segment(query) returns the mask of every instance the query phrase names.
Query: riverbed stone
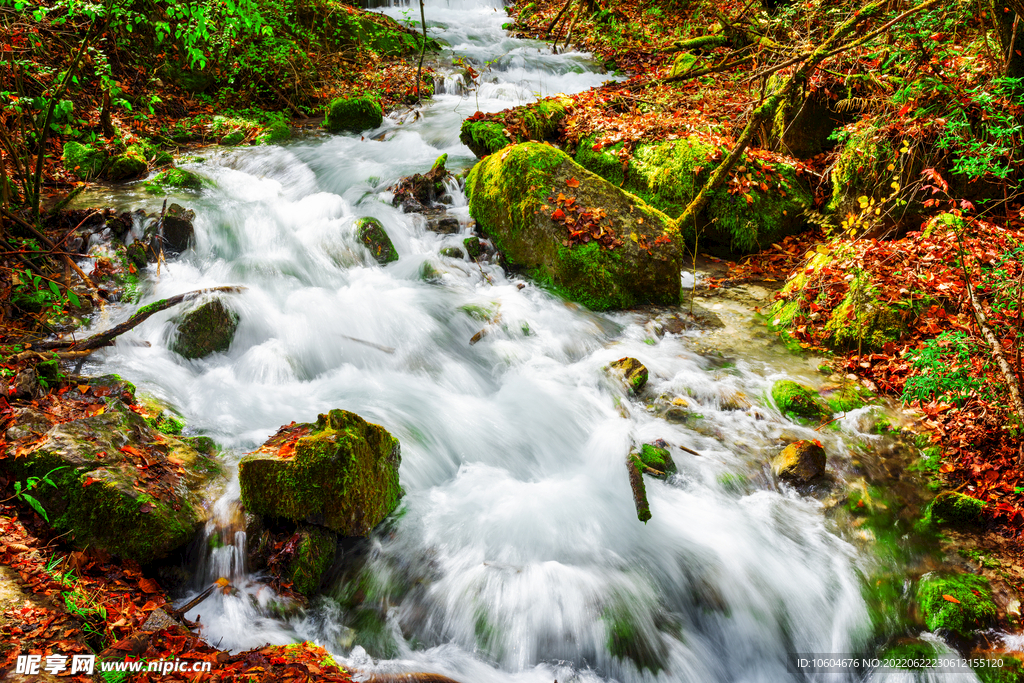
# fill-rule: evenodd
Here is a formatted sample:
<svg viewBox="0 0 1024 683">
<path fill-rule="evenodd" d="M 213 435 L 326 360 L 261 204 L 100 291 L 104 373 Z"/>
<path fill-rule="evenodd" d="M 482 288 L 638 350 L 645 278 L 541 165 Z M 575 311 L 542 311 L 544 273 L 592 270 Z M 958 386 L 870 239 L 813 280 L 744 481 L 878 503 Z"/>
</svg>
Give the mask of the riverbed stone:
<svg viewBox="0 0 1024 683">
<path fill-rule="evenodd" d="M 548 145 L 528 141 L 487 157 L 472 169 L 466 181 L 470 212 L 482 233 L 491 238 L 510 264 L 563 296 L 595 310 L 624 308 L 646 303 L 679 304 L 682 251 L 676 246 L 668 217 L 647 204 L 578 165 L 563 152 Z"/>
<path fill-rule="evenodd" d="M 772 469 L 778 478 L 798 484 L 810 483 L 824 474 L 826 463 L 826 453 L 821 444 L 815 440 L 800 440 L 787 445 L 780 454 L 772 460 Z"/>
<path fill-rule="evenodd" d="M 630 357 L 624 357 L 612 362 L 609 366 L 609 370 L 612 375 L 618 377 L 632 393 L 637 394 L 643 389 L 647 382 L 649 374 L 647 368 L 637 359 Z"/>
<path fill-rule="evenodd" d="M 325 573 L 333 563 L 337 546 L 337 537 L 335 533 L 323 527 L 312 525 L 300 525 L 295 534 L 296 552 L 288 566 L 287 574 L 297 591 L 308 597 L 316 593 L 320 586 Z"/>
<path fill-rule="evenodd" d="M 324 128 L 331 132 L 349 132 L 353 133 L 375 128 L 381 125 L 382 119 L 382 110 L 379 101 L 369 96 L 347 98 L 343 97 L 337 98 L 329 103 L 323 124 Z"/>
<path fill-rule="evenodd" d="M 198 191 L 211 183 L 198 174 L 186 169 L 176 168 L 171 168 L 159 173 L 144 184 L 145 189 L 150 192 L 159 193 L 165 192 L 167 188 L 174 188 Z"/>
<path fill-rule="evenodd" d="M 830 412 L 825 404 L 811 388 L 791 380 L 778 380 L 773 384 L 771 392 L 772 398 L 779 410 L 785 415 L 793 415 L 812 420 L 821 420 L 827 418 Z"/>
<path fill-rule="evenodd" d="M 418 173 L 401 179 L 393 189 L 394 195 L 392 203 L 396 206 L 411 206 L 418 204 L 423 207 L 433 206 L 445 193 L 445 180 L 452 176 L 446 169 L 448 154 L 443 154 L 437 158 L 428 172 L 423 174 Z M 458 232 L 458 221 L 454 218 L 456 227 L 454 231 Z"/>
<path fill-rule="evenodd" d="M 28 477 L 39 477 L 41 481 L 29 493 L 41 504 L 52 527 L 68 534 L 77 545 L 103 549 L 120 556 L 145 563 L 164 557 L 190 541 L 204 519 L 203 490 L 210 477 L 218 471 L 217 463 L 173 436 L 158 432 L 116 394 L 107 394 L 94 403 L 96 415 L 52 426 L 39 441 L 11 446 L 4 464 L 18 481 L 27 481 Z M 41 480 L 50 479 L 52 486 Z"/>
<path fill-rule="evenodd" d="M 184 314 L 177 324 L 175 336 L 170 346 L 171 350 L 188 359 L 196 359 L 205 357 L 215 352 L 223 352 L 229 348 L 239 321 L 239 316 L 224 304 L 219 297 L 201 305 Z"/>
<path fill-rule="evenodd" d="M 140 146 L 131 145 L 121 154 L 113 158 L 102 174 L 104 178 L 113 181 L 120 181 L 138 178 L 147 172 L 148 165 L 144 151 Z"/>
<path fill-rule="evenodd" d="M 400 443 L 381 426 L 368 423 L 355 413 L 336 409 L 319 416 L 316 423 L 293 423 L 282 428 L 258 450 L 242 459 L 239 465 L 241 500 L 247 512 L 268 517 L 278 517 L 325 527 L 343 536 L 365 536 L 396 508 L 401 494 L 399 483 Z"/>
<path fill-rule="evenodd" d="M 386 265 L 394 261 L 398 260 L 399 256 L 389 236 L 380 221 L 371 217 L 364 217 L 357 220 L 356 225 L 356 232 L 359 239 L 370 252 L 374 259 L 381 265 Z"/>
</svg>

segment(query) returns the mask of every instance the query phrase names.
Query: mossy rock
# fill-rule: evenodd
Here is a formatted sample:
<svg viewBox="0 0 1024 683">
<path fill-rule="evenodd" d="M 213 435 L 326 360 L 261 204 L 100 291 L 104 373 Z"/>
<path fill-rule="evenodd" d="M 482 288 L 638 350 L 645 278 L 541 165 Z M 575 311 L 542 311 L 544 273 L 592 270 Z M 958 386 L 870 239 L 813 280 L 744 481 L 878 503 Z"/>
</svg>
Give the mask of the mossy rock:
<svg viewBox="0 0 1024 683">
<path fill-rule="evenodd" d="M 216 463 L 179 440 L 154 430 L 143 417 L 128 409 L 120 397 L 125 392 L 111 392 L 102 414 L 57 425 L 29 452 L 5 462 L 17 479 L 48 476 L 57 486 L 38 485 L 31 493 L 46 510 L 51 525 L 59 531 L 69 532 L 76 545 L 102 549 L 123 557 L 146 563 L 166 556 L 192 539 L 204 518 L 202 490 L 211 475 L 218 470 Z M 144 453 L 149 467 L 141 471 L 138 456 L 122 449 L 127 446 Z M 160 473 L 156 476 L 139 476 L 145 473 Z"/>
<path fill-rule="evenodd" d="M 483 252 L 483 247 L 478 237 L 473 236 L 463 239 L 463 245 L 470 259 L 474 260 L 480 257 Z"/>
<path fill-rule="evenodd" d="M 164 192 L 168 188 L 173 188 L 198 191 L 211 184 L 210 182 L 198 174 L 188 170 L 179 168 L 172 168 L 161 172 L 145 183 L 145 187 L 147 191 L 158 193 Z"/>
<path fill-rule="evenodd" d="M 832 99 L 822 90 L 806 93 L 800 89 L 795 89 L 789 98 L 782 101 L 776 110 L 767 142 L 763 147 L 780 150 L 799 159 L 809 159 L 821 153 L 830 151 L 836 147 L 836 142 L 832 138 L 833 132 L 844 123 L 844 117 L 831 109 Z M 783 85 L 785 78 L 774 75 L 769 78 L 767 89 L 770 93 Z"/>
<path fill-rule="evenodd" d="M 381 106 L 377 99 L 367 96 L 348 98 L 337 98 L 328 105 L 323 127 L 331 132 L 357 132 L 375 128 L 381 125 L 383 118 Z"/>
<path fill-rule="evenodd" d="M 324 574 L 333 564 L 337 546 L 337 537 L 335 533 L 323 527 L 308 525 L 303 525 L 295 532 L 298 539 L 296 554 L 288 564 L 287 575 L 298 592 L 308 597 L 314 595 L 320 587 Z"/>
<path fill-rule="evenodd" d="M 634 394 L 640 393 L 646 384 L 649 376 L 648 369 L 637 359 L 630 357 L 623 357 L 613 362 L 608 366 L 611 373 L 621 379 L 624 384 L 629 391 Z"/>
<path fill-rule="evenodd" d="M 662 473 L 661 478 L 664 478 L 678 472 L 677 467 L 668 449 L 658 444 L 642 444 L 639 454 L 640 459 L 645 466 Z"/>
<path fill-rule="evenodd" d="M 824 403 L 813 390 L 809 387 L 790 380 L 778 380 L 772 385 L 771 396 L 776 405 L 784 415 L 793 415 L 812 420 L 822 420 L 830 416 L 830 412 Z"/>
<path fill-rule="evenodd" d="M 856 272 L 850 282 L 847 294 L 831 312 L 831 316 L 825 327 L 828 345 L 834 349 L 849 349 L 874 350 L 881 349 L 885 344 L 898 342 L 908 330 L 912 321 L 916 318 L 916 310 L 899 307 L 880 296 L 881 290 L 866 272 Z M 917 309 L 922 306 L 916 302 Z"/>
<path fill-rule="evenodd" d="M 846 413 L 866 406 L 871 397 L 870 392 L 854 383 L 846 383 L 823 392 L 823 397 L 832 413 Z"/>
<path fill-rule="evenodd" d="M 356 414 L 336 409 L 318 417 L 317 423 L 293 424 L 282 428 L 258 450 L 242 459 L 238 467 L 242 502 L 248 512 L 268 517 L 279 517 L 326 527 L 342 536 L 365 536 L 397 507 L 401 491 L 399 481 L 400 443 L 380 426 L 368 423 Z"/>
<path fill-rule="evenodd" d="M 463 259 L 465 255 L 461 249 L 457 247 L 445 247 L 440 250 L 440 255 L 445 257 L 457 259 Z"/>
<path fill-rule="evenodd" d="M 242 143 L 247 135 L 244 130 L 232 130 L 220 139 L 220 144 L 224 146 L 236 146 Z"/>
<path fill-rule="evenodd" d="M 371 217 L 364 217 L 357 220 L 356 225 L 356 233 L 358 238 L 370 252 L 374 259 L 381 265 L 386 265 L 394 261 L 398 260 L 399 256 L 391 240 L 380 221 Z"/>
<path fill-rule="evenodd" d="M 933 644 L 925 640 L 915 639 L 903 639 L 887 645 L 880 654 L 880 659 L 898 662 L 903 661 L 912 663 L 917 662 L 922 663 L 935 661 L 938 657 L 938 652 Z M 905 670 L 921 671 L 933 667 L 929 666 L 910 667 Z"/>
<path fill-rule="evenodd" d="M 164 214 L 160 237 L 162 241 L 154 246 L 161 246 L 167 255 L 177 255 L 187 250 L 194 236 L 194 226 L 195 212 L 176 203 L 172 203 Z"/>
<path fill-rule="evenodd" d="M 676 236 L 666 215 L 576 164 L 566 153 L 544 144 L 531 142 L 514 146 L 484 159 L 470 171 L 466 183 L 470 211 L 481 231 L 492 239 L 509 263 L 560 294 L 595 310 L 623 308 L 646 303 L 678 304 L 680 297 L 679 274 L 683 266 L 681 252 L 673 240 Z M 569 228 L 554 219 L 556 207 L 549 205 L 549 198 L 561 193 L 576 200 L 574 206 L 590 212 L 604 212 L 600 222 L 605 235 L 614 235 L 622 243 L 606 247 L 596 241 L 571 244 Z"/>
<path fill-rule="evenodd" d="M 678 54 L 673 61 L 669 75 L 669 78 L 684 75 L 690 71 L 701 67 L 701 61 L 699 57 L 688 52 L 683 51 Z"/>
<path fill-rule="evenodd" d="M 137 178 L 145 174 L 148 170 L 148 165 L 144 151 L 137 144 L 128 147 L 124 153 L 113 158 L 102 173 L 103 178 L 113 181 L 122 181 Z"/>
<path fill-rule="evenodd" d="M 819 478 L 825 473 L 826 457 L 825 450 L 818 441 L 800 440 L 787 445 L 780 454 L 772 460 L 772 468 L 778 478 L 800 484 L 809 483 Z"/>
<path fill-rule="evenodd" d="M 503 125 L 494 121 L 473 121 L 465 120 L 462 125 L 460 132 L 460 140 L 479 158 L 483 158 L 511 144 L 512 140 L 507 136 Z"/>
<path fill-rule="evenodd" d="M 958 492 L 946 491 L 938 494 L 929 506 L 925 514 L 925 522 L 937 525 L 965 529 L 976 528 L 984 524 L 984 516 L 985 502 Z"/>
<path fill-rule="evenodd" d="M 275 144 L 289 140 L 292 136 L 291 128 L 283 120 L 269 124 L 264 130 L 264 132 L 257 137 L 258 144 Z"/>
<path fill-rule="evenodd" d="M 240 318 L 218 298 L 203 304 L 185 314 L 178 323 L 174 339 L 170 346 L 171 350 L 187 359 L 195 359 L 202 358 L 216 352 L 228 351 Z"/>
<path fill-rule="evenodd" d="M 711 192 L 707 206 L 696 219 L 696 225 L 683 226 L 683 238 L 691 246 L 699 233 L 700 247 L 725 255 L 738 255 L 757 251 L 805 228 L 804 214 L 813 204 L 813 196 L 808 183 L 798 174 L 795 165 L 782 161 L 767 162 L 743 156 L 733 173 L 750 177 L 753 184 L 743 193 L 731 194 L 725 187 Z M 678 140 L 638 143 L 624 168 L 622 160 L 617 154 L 623 143 L 595 149 L 597 137 L 589 137 L 580 141 L 575 154 L 578 163 L 612 183 L 634 194 L 672 218 L 677 218 L 701 189 L 718 163 L 721 150 L 695 134 Z"/>
<path fill-rule="evenodd" d="M 975 630 L 986 628 L 994 624 L 997 612 L 992 598 L 988 581 L 982 577 L 966 574 L 940 575 L 931 573 L 921 577 L 917 587 L 917 599 L 928 628 L 933 631 L 942 629 L 963 637 L 969 637 Z"/>
<path fill-rule="evenodd" d="M 164 167 L 174 163 L 174 158 L 169 152 L 162 150 L 157 150 L 150 156 L 150 162 L 153 167 Z"/>
<path fill-rule="evenodd" d="M 620 598 L 603 608 L 601 619 L 605 624 L 607 636 L 606 647 L 612 658 L 630 660 L 641 671 L 646 670 L 655 676 L 668 665 L 669 652 L 660 632 L 664 629 L 671 631 L 670 625 L 663 623 L 658 613 L 651 617 L 648 610 L 639 605 L 632 605 L 628 599 Z"/>
<path fill-rule="evenodd" d="M 63 164 L 65 169 L 83 180 L 90 180 L 100 176 L 107 161 L 107 157 L 104 152 L 89 145 L 76 142 L 66 142 L 63 149 Z"/>
</svg>

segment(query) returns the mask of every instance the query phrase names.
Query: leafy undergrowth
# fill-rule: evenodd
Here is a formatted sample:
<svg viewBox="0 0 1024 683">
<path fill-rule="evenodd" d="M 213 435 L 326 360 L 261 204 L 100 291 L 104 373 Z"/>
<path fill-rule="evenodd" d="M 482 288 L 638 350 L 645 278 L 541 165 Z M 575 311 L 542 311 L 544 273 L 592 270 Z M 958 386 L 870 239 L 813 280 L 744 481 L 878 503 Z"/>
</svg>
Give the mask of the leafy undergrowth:
<svg viewBox="0 0 1024 683">
<path fill-rule="evenodd" d="M 968 275 L 989 325 L 1002 345 L 1002 351 L 1019 377 L 1021 373 L 1022 316 L 1020 310 L 1024 224 L 1018 214 L 1007 221 L 1007 228 L 981 219 L 932 220 L 923 232 L 911 232 L 899 240 L 837 239 L 806 252 L 806 260 L 794 273 L 804 286 L 781 292 L 769 320 L 795 338 L 803 348 L 837 351 L 833 364 L 838 370 L 862 378 L 872 389 L 900 398 L 919 413 L 932 445 L 940 449 L 941 457 L 926 457 L 921 465 L 959 491 L 985 502 L 984 514 L 1015 537 L 1024 531 L 1024 479 L 1020 464 L 1023 427 L 1010 404 L 1005 380 L 980 332 L 969 301 Z M 853 324 L 858 312 L 841 306 L 858 281 L 870 281 L 871 292 L 862 303 L 865 310 L 891 308 L 900 333 L 878 345 L 846 336 L 846 348 L 836 345 L 835 331 L 840 325 Z"/>
</svg>

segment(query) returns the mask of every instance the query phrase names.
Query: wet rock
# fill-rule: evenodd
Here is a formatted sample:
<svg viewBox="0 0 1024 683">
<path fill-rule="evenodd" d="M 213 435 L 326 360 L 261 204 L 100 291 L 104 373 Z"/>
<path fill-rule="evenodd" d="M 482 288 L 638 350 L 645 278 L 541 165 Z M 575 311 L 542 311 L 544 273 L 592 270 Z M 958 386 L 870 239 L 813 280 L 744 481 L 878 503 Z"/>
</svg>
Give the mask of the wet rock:
<svg viewBox="0 0 1024 683">
<path fill-rule="evenodd" d="M 358 238 L 367 248 L 375 260 L 381 265 L 385 265 L 391 262 L 398 260 L 399 256 L 390 238 L 380 222 L 376 219 L 371 217 L 363 217 L 356 222 L 356 229 Z"/>
<path fill-rule="evenodd" d="M 343 536 L 365 536 L 397 507 L 401 493 L 398 470 L 401 458 L 399 442 L 382 427 L 368 423 L 354 413 L 332 409 L 328 414 L 319 416 L 316 423 L 292 424 L 282 428 L 258 450 L 242 459 L 239 465 L 241 499 L 247 512 L 268 517 L 276 517 L 323 526 Z"/>
<path fill-rule="evenodd" d="M 790 380 L 778 380 L 773 384 L 771 392 L 772 398 L 779 410 L 785 415 L 793 415 L 812 420 L 824 420 L 831 413 L 812 388 Z"/>
<path fill-rule="evenodd" d="M 985 506 L 983 501 L 957 492 L 946 491 L 937 495 L 927 510 L 924 520 L 937 525 L 965 529 L 980 527 L 984 522 L 983 514 Z"/>
<path fill-rule="evenodd" d="M 143 150 L 138 145 L 131 145 L 120 155 L 113 158 L 102 173 L 103 178 L 114 181 L 120 181 L 134 179 L 144 175 L 148 170 L 148 164 Z"/>
<path fill-rule="evenodd" d="M 349 132 L 353 133 L 375 128 L 381 125 L 383 116 L 380 103 L 372 97 L 364 96 L 365 97 L 337 98 L 328 105 L 323 127 L 331 132 Z"/>
<path fill-rule="evenodd" d="M 194 235 L 194 223 L 195 215 L 194 211 L 183 207 L 175 203 L 170 205 L 165 213 L 162 228 L 162 244 L 166 255 L 177 255 L 187 250 Z"/>
<path fill-rule="evenodd" d="M 932 572 L 921 577 L 918 584 L 917 599 L 928 629 L 933 631 L 944 630 L 963 637 L 970 637 L 976 629 L 982 629 L 994 624 L 997 612 L 991 594 L 989 582 L 982 577 L 969 574 L 957 574 L 942 576 Z"/>
<path fill-rule="evenodd" d="M 628 357 L 623 357 L 613 362 L 609 365 L 609 369 L 612 374 L 620 378 L 631 392 L 635 394 L 639 393 L 644 387 L 648 380 L 648 370 L 641 362 L 634 358 Z"/>
<path fill-rule="evenodd" d="M 295 554 L 287 569 L 288 576 L 297 591 L 308 597 L 316 593 L 320 586 L 323 576 L 333 563 L 337 547 L 337 538 L 335 533 L 325 528 L 311 525 L 300 525 L 292 541 L 295 545 Z"/>
<path fill-rule="evenodd" d="M 189 170 L 177 168 L 172 168 L 161 172 L 145 183 L 144 187 L 148 191 L 156 193 L 164 192 L 168 188 L 172 188 L 199 191 L 211 183 L 201 176 Z"/>
<path fill-rule="evenodd" d="M 445 192 L 444 181 L 452 176 L 446 169 L 447 154 L 442 154 L 434 163 L 429 171 L 424 174 L 416 174 L 402 179 L 393 189 L 394 194 L 393 205 L 404 205 L 408 200 L 413 200 L 423 207 L 433 206 Z M 456 231 L 458 230 L 456 219 Z"/>
<path fill-rule="evenodd" d="M 464 258 L 464 254 L 460 248 L 454 247 L 446 247 L 440 250 L 440 255 L 451 258 L 462 259 Z"/>
<path fill-rule="evenodd" d="M 772 468 L 778 478 L 798 484 L 805 484 L 813 481 L 825 474 L 826 454 L 824 449 L 818 441 L 801 440 L 790 444 L 777 456 L 772 461 Z"/>
<path fill-rule="evenodd" d="M 106 153 L 89 145 L 73 142 L 66 142 L 63 149 L 63 163 L 66 170 L 74 174 L 84 181 L 99 177 L 107 161 Z"/>
<path fill-rule="evenodd" d="M 219 144 L 226 146 L 236 146 L 242 143 L 246 136 L 245 131 L 238 129 L 229 132 L 220 139 Z"/>
<path fill-rule="evenodd" d="M 202 358 L 216 352 L 223 352 L 229 348 L 238 324 L 239 316 L 225 305 L 221 299 L 217 298 L 199 306 L 184 314 L 178 323 L 175 336 L 170 346 L 171 350 L 188 359 Z"/>
<path fill-rule="evenodd" d="M 482 234 L 493 237 L 507 261 L 566 297 L 597 311 L 622 308 L 648 303 L 679 304 L 682 251 L 675 244 L 668 217 L 632 195 L 578 165 L 563 152 L 547 145 L 532 142 L 512 146 L 479 162 L 470 172 L 466 182 L 470 212 Z M 562 208 L 555 210 L 547 197 L 561 193 L 575 199 L 573 206 L 598 212 L 599 219 L 601 239 L 572 244 Z"/>
<path fill-rule="evenodd" d="M 149 632 L 160 631 L 170 628 L 175 628 L 181 624 L 159 607 L 151 612 L 146 620 L 140 628 L 141 631 Z"/>
<path fill-rule="evenodd" d="M 216 462 L 202 455 L 178 439 L 157 432 L 116 395 L 108 395 L 99 401 L 103 413 L 52 427 L 32 450 L 13 459 L 13 446 L 9 449 L 6 464 L 19 481 L 30 477 L 48 478 L 54 485 L 38 484 L 31 493 L 44 507 L 50 524 L 59 531 L 67 531 L 78 545 L 100 549 L 144 563 L 163 557 L 189 542 L 205 517 L 202 490 L 211 475 L 218 471 Z"/>
<path fill-rule="evenodd" d="M 28 400 L 41 397 L 45 392 L 39 383 L 39 377 L 35 368 L 28 367 L 21 370 L 15 378 L 13 384 L 13 393 L 14 397 Z"/>
<path fill-rule="evenodd" d="M 463 242 L 464 248 L 471 259 L 475 260 L 480 257 L 483 252 L 483 246 L 478 237 L 473 236 L 464 239 Z"/>
<path fill-rule="evenodd" d="M 711 310 L 695 304 L 691 307 L 686 305 L 685 310 L 681 310 L 665 315 L 660 315 L 654 319 L 655 331 L 660 337 L 666 334 L 682 334 L 688 331 L 696 330 L 724 328 L 724 324 L 720 317 Z"/>
<path fill-rule="evenodd" d="M 664 478 L 677 472 L 677 467 L 664 441 L 660 440 L 654 443 L 642 444 L 638 455 L 643 464 L 647 467 L 660 473 L 652 475 L 660 478 Z"/>
<path fill-rule="evenodd" d="M 427 228 L 429 231 L 441 234 L 454 234 L 459 232 L 461 228 L 457 218 L 450 216 L 443 216 L 435 220 L 428 220 Z"/>
</svg>

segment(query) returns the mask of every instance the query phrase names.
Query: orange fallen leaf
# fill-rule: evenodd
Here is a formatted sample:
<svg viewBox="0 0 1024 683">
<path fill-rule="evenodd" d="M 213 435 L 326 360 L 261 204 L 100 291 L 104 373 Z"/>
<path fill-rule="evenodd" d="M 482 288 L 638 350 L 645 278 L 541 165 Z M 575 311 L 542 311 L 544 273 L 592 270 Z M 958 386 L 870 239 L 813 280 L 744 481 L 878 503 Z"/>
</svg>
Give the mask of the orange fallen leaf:
<svg viewBox="0 0 1024 683">
<path fill-rule="evenodd" d="M 962 602 L 957 599 L 947 594 L 943 594 L 942 597 L 945 600 L 956 604 L 960 604 Z"/>
<path fill-rule="evenodd" d="M 571 188 L 575 188 L 579 186 L 579 182 L 575 177 L 571 178 L 566 181 L 566 185 Z"/>
</svg>

